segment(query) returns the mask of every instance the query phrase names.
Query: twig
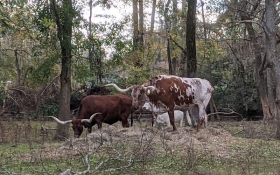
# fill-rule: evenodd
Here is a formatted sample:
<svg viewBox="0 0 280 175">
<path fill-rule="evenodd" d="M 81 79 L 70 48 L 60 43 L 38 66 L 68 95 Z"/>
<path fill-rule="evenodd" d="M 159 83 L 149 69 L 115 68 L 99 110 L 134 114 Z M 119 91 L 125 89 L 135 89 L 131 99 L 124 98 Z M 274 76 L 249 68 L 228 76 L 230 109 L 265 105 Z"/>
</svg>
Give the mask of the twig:
<svg viewBox="0 0 280 175">
<path fill-rule="evenodd" d="M 41 92 L 40 96 L 42 96 L 45 91 L 50 87 L 55 80 L 55 79 L 59 77 L 61 75 L 57 75 L 51 82 L 50 84 L 49 82 L 49 85 L 45 87 L 45 89 Z"/>
<path fill-rule="evenodd" d="M 117 168 L 112 168 L 105 170 L 105 172 L 112 171 L 114 171 L 124 169 L 130 167 L 133 163 L 134 162 L 132 158 L 133 157 L 133 153 L 132 155 L 131 153 L 130 158 L 127 165 L 125 166 L 124 166 Z M 116 159 L 119 160 L 121 159 Z"/>
<path fill-rule="evenodd" d="M 23 91 L 23 90 L 15 88 L 9 88 L 9 90 L 18 91 L 22 92 L 27 98 L 27 96 L 26 92 Z"/>
<path fill-rule="evenodd" d="M 71 169 L 68 169 L 63 172 L 58 175 L 70 175 L 71 173 Z"/>
<path fill-rule="evenodd" d="M 240 116 L 241 116 L 242 120 L 243 118 L 244 117 L 240 114 L 236 112 L 229 108 L 223 108 L 228 110 L 232 111 L 228 113 L 226 112 L 217 112 L 208 114 L 207 117 L 211 116 L 209 115 L 218 114 L 226 114 L 224 115 L 236 114 Z"/>
<path fill-rule="evenodd" d="M 86 174 L 86 173 L 90 172 L 90 166 L 89 157 L 93 155 L 94 154 L 99 151 L 100 147 L 104 144 L 101 142 L 95 150 L 88 154 L 84 157 L 84 160 L 87 166 L 87 169 L 81 172 L 75 173 L 78 175 L 82 174 Z"/>
</svg>

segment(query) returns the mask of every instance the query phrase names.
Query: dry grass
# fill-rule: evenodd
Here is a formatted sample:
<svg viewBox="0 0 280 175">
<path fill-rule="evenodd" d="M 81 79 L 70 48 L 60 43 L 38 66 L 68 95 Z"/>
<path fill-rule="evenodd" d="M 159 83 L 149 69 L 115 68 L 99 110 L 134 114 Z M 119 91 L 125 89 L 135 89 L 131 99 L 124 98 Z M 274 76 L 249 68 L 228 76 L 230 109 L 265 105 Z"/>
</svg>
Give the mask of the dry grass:
<svg viewBox="0 0 280 175">
<path fill-rule="evenodd" d="M 189 127 L 178 128 L 178 132 L 172 132 L 160 130 L 150 127 L 150 123 L 142 122 L 134 122 L 134 126 L 129 128 L 122 128 L 121 123 L 117 123 L 111 126 L 105 125 L 102 130 L 95 130 L 90 134 L 83 133 L 82 137 L 78 139 L 72 138 L 65 142 L 54 142 L 52 139 L 54 135 L 55 131 L 51 130 L 46 133 L 41 130 L 41 124 L 50 128 L 56 127 L 56 123 L 43 121 L 31 121 L 25 120 L 20 122 L 10 121 L 1 122 L 0 127 L 3 134 L 0 142 L 1 152 L 0 150 L 1 157 L 5 157 L 5 160 L 0 161 L 0 165 L 3 167 L 0 171 L 4 172 L 24 174 L 24 172 L 37 174 L 36 172 L 27 168 L 25 164 L 29 164 L 35 167 L 41 168 L 38 174 L 43 172 L 54 173 L 65 172 L 68 168 L 71 173 L 77 172 L 94 174 L 98 172 L 98 174 L 115 173 L 129 174 L 136 171 L 139 174 L 197 174 L 201 173 L 208 174 L 262 174 L 265 172 L 278 173 L 277 167 L 280 165 L 280 143 L 274 140 L 272 136 L 274 128 L 273 122 L 268 125 L 264 125 L 259 122 L 211 122 L 209 127 L 198 132 L 194 129 Z M 20 168 L 11 167 L 11 164 L 16 162 L 20 164 Z M 23 172 L 22 167 L 28 169 Z"/>
</svg>

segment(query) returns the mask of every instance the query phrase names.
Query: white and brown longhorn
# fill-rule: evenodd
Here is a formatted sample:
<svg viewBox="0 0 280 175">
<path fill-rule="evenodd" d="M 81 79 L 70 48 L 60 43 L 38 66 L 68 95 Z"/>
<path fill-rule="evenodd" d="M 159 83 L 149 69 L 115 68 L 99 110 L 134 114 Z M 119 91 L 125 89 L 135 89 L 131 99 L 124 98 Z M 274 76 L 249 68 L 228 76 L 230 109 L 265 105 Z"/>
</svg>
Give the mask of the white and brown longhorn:
<svg viewBox="0 0 280 175">
<path fill-rule="evenodd" d="M 203 123 L 207 126 L 207 119 L 206 108 L 210 100 L 212 93 L 214 89 L 208 81 L 204 79 L 196 78 L 188 78 L 180 77 L 172 75 L 160 75 L 150 79 L 149 81 L 141 85 L 134 85 L 125 89 L 121 89 L 115 84 L 108 84 L 104 86 L 113 86 L 119 91 L 123 93 L 127 92 L 132 90 L 131 94 L 132 98 L 132 107 L 137 109 L 143 106 L 145 102 L 149 102 L 164 112 L 168 112 L 169 117 L 174 131 L 177 130 L 174 121 L 174 109 L 178 110 L 185 111 L 191 108 L 198 109 L 198 120 L 197 131 L 201 127 Z M 193 116 L 193 114 L 190 115 Z"/>
</svg>

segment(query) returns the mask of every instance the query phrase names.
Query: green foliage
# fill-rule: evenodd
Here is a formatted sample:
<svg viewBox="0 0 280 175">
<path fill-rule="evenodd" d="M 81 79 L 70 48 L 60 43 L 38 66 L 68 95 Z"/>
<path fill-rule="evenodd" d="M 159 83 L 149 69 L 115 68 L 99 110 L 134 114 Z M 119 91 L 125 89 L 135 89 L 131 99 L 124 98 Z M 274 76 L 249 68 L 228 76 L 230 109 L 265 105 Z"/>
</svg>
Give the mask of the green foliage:
<svg viewBox="0 0 280 175">
<path fill-rule="evenodd" d="M 57 116 L 59 111 L 59 105 L 57 103 L 53 102 L 46 102 L 46 103 L 42 105 L 40 109 L 40 113 L 45 116 Z"/>
<path fill-rule="evenodd" d="M 44 84 L 47 82 L 48 82 L 54 78 L 54 68 L 56 64 L 58 61 L 56 57 L 52 57 L 48 58 L 40 60 L 40 61 L 37 68 L 34 69 L 30 74 L 29 80 L 30 80 L 32 85 L 38 86 L 39 85 Z"/>
</svg>

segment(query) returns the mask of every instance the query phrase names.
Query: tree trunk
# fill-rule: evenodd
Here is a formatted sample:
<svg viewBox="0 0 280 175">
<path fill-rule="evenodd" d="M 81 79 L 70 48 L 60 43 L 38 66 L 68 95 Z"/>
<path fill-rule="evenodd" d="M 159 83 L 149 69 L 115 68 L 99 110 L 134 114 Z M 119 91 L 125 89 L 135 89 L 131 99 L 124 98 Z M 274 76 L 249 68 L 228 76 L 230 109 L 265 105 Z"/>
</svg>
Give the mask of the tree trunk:
<svg viewBox="0 0 280 175">
<path fill-rule="evenodd" d="M 265 8 L 266 8 L 265 12 L 265 16 L 266 22 L 264 27 L 265 35 L 266 56 L 267 56 L 268 65 L 271 65 L 276 79 L 276 90 L 275 95 L 276 93 L 275 101 L 277 122 L 276 139 L 280 140 L 280 61 L 278 57 L 277 59 L 276 48 L 276 26 L 275 21 L 276 15 L 275 17 L 276 11 L 275 13 L 276 1 L 274 0 L 265 0 Z"/>
<path fill-rule="evenodd" d="M 173 4 L 172 19 L 171 30 L 173 30 L 178 25 L 178 21 L 177 14 L 179 13 L 178 10 L 178 1 L 176 0 L 172 0 Z M 171 59 L 167 61 L 169 61 L 169 74 L 172 75 L 176 75 L 177 64 L 176 63 L 177 60 L 176 60 L 176 56 L 173 56 L 174 54 L 172 56 L 171 51 L 170 53 L 170 57 L 167 58 Z M 175 50 L 175 47 L 174 43 L 170 43 L 170 49 L 171 50 L 169 51 Z M 175 60 L 173 60 L 174 58 Z M 176 64 L 173 64 L 174 63 Z"/>
<path fill-rule="evenodd" d="M 138 8 L 137 1 L 139 0 L 133 0 L 133 42 L 134 50 L 137 46 L 139 41 L 139 35 L 138 31 L 139 33 L 138 26 Z"/>
<path fill-rule="evenodd" d="M 143 4 L 143 0 L 139 0 L 139 46 L 140 50 L 143 50 L 144 40 L 144 19 Z"/>
<path fill-rule="evenodd" d="M 59 111 L 58 118 L 61 120 L 69 120 L 70 114 L 70 104 L 71 82 L 71 50 L 72 22 L 74 13 L 71 0 L 63 0 L 61 7 L 56 5 L 56 1 L 52 0 L 52 6 L 55 17 L 57 28 L 57 35 L 60 43 L 61 51 L 61 69 L 60 80 L 61 86 L 60 90 Z M 69 125 L 64 125 L 58 124 L 54 140 L 55 139 L 60 140 L 64 140 L 69 137 Z M 62 9 L 63 13 L 57 13 Z M 57 8 L 63 8 L 58 10 Z"/>
<path fill-rule="evenodd" d="M 268 99 L 270 112 L 273 118 L 276 120 L 277 112 L 275 104 L 275 87 L 274 83 L 275 77 L 271 69 L 267 69 L 267 85 Z"/>
<path fill-rule="evenodd" d="M 18 55 L 18 50 L 14 50 L 15 60 L 15 64 L 17 72 L 17 85 L 21 86 L 19 85 L 21 85 L 21 77 L 22 71 L 21 70 L 20 61 Z"/>
<path fill-rule="evenodd" d="M 271 117 L 269 110 L 269 105 L 268 98 L 267 94 L 266 83 L 262 67 L 262 63 L 261 48 L 259 44 L 253 27 L 252 22 L 246 22 L 245 25 L 247 30 L 249 34 L 249 36 L 253 45 L 255 58 L 255 72 L 257 81 L 257 85 L 259 94 L 264 116 L 264 119 L 272 118 Z M 250 16 L 247 12 L 246 7 L 246 1 L 242 1 L 240 4 L 240 12 L 241 20 L 248 21 L 252 20 L 251 19 Z"/>
<path fill-rule="evenodd" d="M 153 32 L 154 28 L 154 24 L 155 14 L 156 4 L 156 0 L 153 0 L 152 7 L 151 21 L 151 30 L 150 28 L 151 34 Z"/>
<path fill-rule="evenodd" d="M 197 0 L 188 0 L 188 9 L 187 16 L 186 35 L 186 45 L 187 63 L 187 77 L 193 78 L 191 77 L 196 77 L 197 66 L 196 51 L 196 8 Z"/>
<path fill-rule="evenodd" d="M 168 34 L 169 36 L 169 32 L 171 28 L 170 21 L 170 19 L 168 15 L 169 6 L 171 2 L 171 0 L 168 0 L 165 6 L 164 14 L 165 28 L 167 37 L 168 35 L 167 40 L 167 58 L 168 62 L 169 74 L 172 75 L 173 73 L 172 68 L 171 55 L 171 51 L 170 40 Z"/>
<path fill-rule="evenodd" d="M 92 0 L 90 0 L 89 5 L 90 10 L 89 21 L 89 30 L 88 39 L 90 43 L 93 43 L 92 38 Z M 89 56 L 89 64 L 91 72 L 94 74 L 94 65 L 93 50 L 91 46 L 90 46 L 88 50 L 89 54 L 88 52 Z"/>
</svg>

